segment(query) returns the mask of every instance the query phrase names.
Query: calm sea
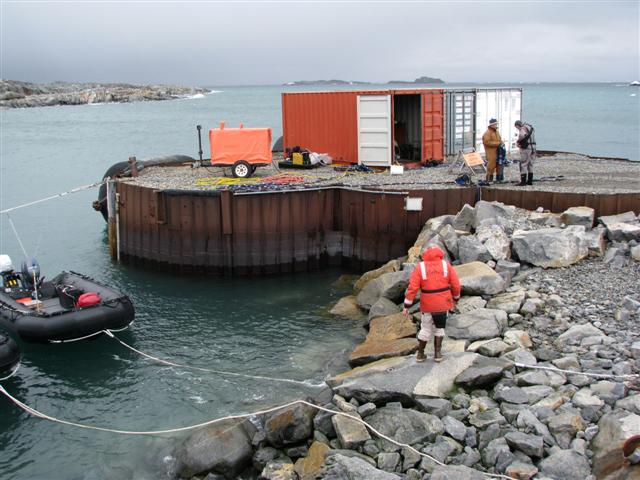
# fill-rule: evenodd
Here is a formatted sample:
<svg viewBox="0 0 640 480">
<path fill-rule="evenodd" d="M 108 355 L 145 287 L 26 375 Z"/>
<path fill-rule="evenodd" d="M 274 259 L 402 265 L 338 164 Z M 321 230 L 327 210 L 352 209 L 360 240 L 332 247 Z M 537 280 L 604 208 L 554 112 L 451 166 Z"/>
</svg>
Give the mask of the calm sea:
<svg viewBox="0 0 640 480">
<path fill-rule="evenodd" d="M 144 352 L 190 365 L 269 376 L 319 381 L 330 371 L 345 368 L 345 354 L 363 337 L 363 329 L 351 322 L 330 317 L 325 311 L 348 291 L 335 282 L 342 272 L 336 270 L 258 279 L 183 278 L 114 264 L 107 253 L 105 223 L 90 206 L 98 194 L 92 189 L 17 211 L 10 216 L 29 256 L 37 256 L 44 274 L 50 277 L 65 269 L 83 272 L 129 293 L 136 304 L 136 322 L 121 338 Z M 203 97 L 165 102 L 41 108 L 0 111 L 0 209 L 14 206 L 99 180 L 110 165 L 134 155 L 140 158 L 179 153 L 197 157 L 196 123 L 207 129 L 224 120 L 229 125 L 272 126 L 275 139 L 280 135 L 280 87 L 217 87 L 217 92 Z M 52 416 L 80 423 L 127 430 L 152 430 L 186 426 L 229 414 L 249 411 L 313 393 L 313 389 L 293 385 L 210 375 L 155 365 L 105 337 L 92 341 L 52 346 L 21 344 L 24 357 L 19 374 L 2 385 L 25 403 Z M 71 428 L 30 417 L 0 397 L 0 479 L 157 479 L 165 476 L 164 460 L 180 437 L 128 437 Z M 640 89 L 612 84 L 586 85 L 524 85 L 524 119 L 536 125 L 539 148 L 581 152 L 586 154 L 640 159 Z M 5 214 L 0 219 L 0 253 L 8 253 L 18 264 L 24 256 Z"/>
</svg>

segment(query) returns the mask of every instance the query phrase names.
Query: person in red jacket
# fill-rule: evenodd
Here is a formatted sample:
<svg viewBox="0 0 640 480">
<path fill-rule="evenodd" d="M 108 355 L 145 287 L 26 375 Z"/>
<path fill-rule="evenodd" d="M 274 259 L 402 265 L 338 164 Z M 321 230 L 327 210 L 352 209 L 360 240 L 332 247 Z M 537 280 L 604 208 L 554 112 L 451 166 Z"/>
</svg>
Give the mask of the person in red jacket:
<svg viewBox="0 0 640 480">
<path fill-rule="evenodd" d="M 454 307 L 456 302 L 460 297 L 461 290 L 459 278 L 454 268 L 444 258 L 444 252 L 438 247 L 429 247 L 422 253 L 422 260 L 411 274 L 408 287 L 405 296 L 403 314 L 408 316 L 408 308 L 412 305 L 418 291 L 421 290 L 420 301 L 420 310 L 422 314 L 420 330 L 418 334 L 419 345 L 416 358 L 417 362 L 423 362 L 426 358 L 424 350 L 428 341 L 434 334 L 434 360 L 438 362 L 442 361 L 441 348 L 444 335 L 448 311 Z"/>
</svg>

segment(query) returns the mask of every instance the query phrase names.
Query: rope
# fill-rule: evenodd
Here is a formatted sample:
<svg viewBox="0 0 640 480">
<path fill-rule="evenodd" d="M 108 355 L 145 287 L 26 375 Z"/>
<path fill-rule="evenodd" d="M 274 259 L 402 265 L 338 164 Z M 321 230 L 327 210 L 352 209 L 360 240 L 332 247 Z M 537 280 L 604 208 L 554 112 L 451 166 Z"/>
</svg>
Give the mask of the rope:
<svg viewBox="0 0 640 480">
<path fill-rule="evenodd" d="M 521 363 L 516 362 L 508 360 L 516 366 L 520 368 L 538 369 L 543 370 L 554 371 L 571 374 L 583 375 L 596 377 L 601 378 L 632 378 L 639 377 L 640 374 L 626 374 L 622 375 L 608 374 L 595 373 L 575 371 L 562 369 L 555 367 L 542 366 L 534 365 L 529 365 Z"/>
<path fill-rule="evenodd" d="M 430 460 L 441 466 L 447 466 L 446 464 L 429 455 L 418 450 L 408 444 L 402 443 L 382 433 L 360 418 L 344 412 L 334 410 L 316 405 L 304 400 L 297 400 L 271 408 L 247 414 L 230 415 L 198 424 L 184 427 L 153 431 L 132 431 L 113 429 L 76 423 L 55 418 L 38 411 L 30 407 L 14 397 L 6 391 L 2 385 L 0 385 L 0 392 L 12 402 L 20 408 L 34 416 L 57 423 L 84 429 L 94 430 L 119 434 L 143 436 L 158 435 L 182 432 L 229 420 L 242 419 L 267 414 L 296 405 L 305 405 L 318 410 L 347 417 L 363 425 L 376 435 L 381 438 L 401 448 L 406 448 L 417 454 Z M 512 480 L 512 477 L 504 475 L 479 472 L 488 477 Z"/>
<path fill-rule="evenodd" d="M 156 362 L 166 365 L 180 368 L 191 369 L 208 373 L 213 373 L 223 375 L 233 376 L 278 382 L 290 383 L 315 388 L 322 388 L 326 385 L 324 382 L 317 384 L 307 381 L 300 381 L 291 379 L 279 378 L 265 376 L 244 374 L 233 372 L 211 369 L 175 363 L 155 357 L 134 348 L 121 340 L 117 337 L 109 330 L 103 330 L 104 333 L 118 342 L 125 347 L 138 354 Z"/>
<path fill-rule="evenodd" d="M 23 244 L 18 233 L 13 221 L 10 215 L 7 214 L 8 219 L 11 227 L 18 242 L 22 250 L 25 257 L 25 260 L 29 257 Z"/>
<path fill-rule="evenodd" d="M 80 186 L 72 189 L 65 192 L 60 193 L 38 200 L 6 209 L 0 211 L 0 214 L 8 213 L 19 209 L 41 203 L 50 200 L 68 195 L 99 186 L 109 180 L 107 179 L 88 185 Z"/>
</svg>

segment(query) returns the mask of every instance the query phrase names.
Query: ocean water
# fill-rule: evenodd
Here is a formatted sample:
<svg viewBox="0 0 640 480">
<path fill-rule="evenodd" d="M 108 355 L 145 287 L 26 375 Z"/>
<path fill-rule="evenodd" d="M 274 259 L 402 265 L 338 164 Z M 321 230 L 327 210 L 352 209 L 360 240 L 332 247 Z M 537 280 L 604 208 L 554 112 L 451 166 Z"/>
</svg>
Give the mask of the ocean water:
<svg viewBox="0 0 640 480">
<path fill-rule="evenodd" d="M 0 253 L 8 253 L 18 264 L 24 256 L 8 219 L 12 221 L 28 255 L 38 258 L 44 274 L 50 277 L 65 269 L 83 272 L 130 294 L 136 306 L 136 323 L 119 337 L 137 348 L 156 356 L 201 367 L 318 382 L 329 372 L 345 368 L 345 356 L 365 334 L 359 325 L 329 316 L 326 310 L 348 291 L 336 281 L 343 272 L 338 270 L 254 279 L 179 277 L 115 264 L 107 253 L 105 221 L 90 207 L 98 192 L 89 189 L 0 216 Z M 217 92 L 196 98 L 163 102 L 55 107 L 0 111 L 0 210 L 98 181 L 109 166 L 133 155 L 142 158 L 179 153 L 197 157 L 196 123 L 206 130 L 224 120 L 227 125 L 272 126 L 275 138 L 281 135 L 280 94 L 284 87 L 214 87 Z M 156 365 L 105 337 L 66 345 L 21 344 L 24 362 L 16 377 L 2 383 L 8 391 L 27 404 L 51 416 L 80 423 L 126 430 L 157 430 L 195 424 L 224 415 L 246 412 L 314 393 L 314 388 L 201 373 Z M 0 479 L 85 479 L 164 478 L 167 469 L 163 460 L 182 436 L 129 437 L 68 427 L 33 418 L 0 397 Z M 524 119 L 536 125 L 539 148 L 579 152 L 594 155 L 640 159 L 640 89 L 612 84 L 585 85 L 521 85 L 524 92 Z"/>
</svg>

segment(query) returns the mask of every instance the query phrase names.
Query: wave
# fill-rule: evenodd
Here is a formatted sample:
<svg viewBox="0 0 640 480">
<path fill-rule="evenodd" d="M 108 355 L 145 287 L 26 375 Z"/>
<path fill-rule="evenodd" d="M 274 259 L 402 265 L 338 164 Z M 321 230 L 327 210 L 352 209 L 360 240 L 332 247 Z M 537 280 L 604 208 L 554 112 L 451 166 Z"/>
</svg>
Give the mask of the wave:
<svg viewBox="0 0 640 480">
<path fill-rule="evenodd" d="M 223 93 L 223 91 L 213 90 L 211 90 L 207 93 L 210 94 L 219 93 Z"/>
</svg>

